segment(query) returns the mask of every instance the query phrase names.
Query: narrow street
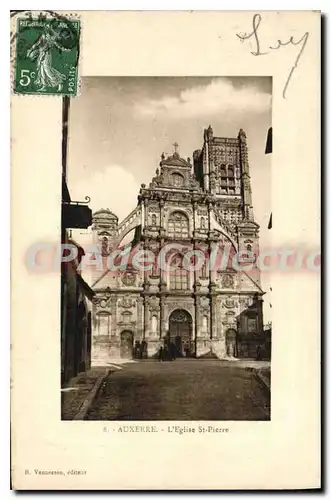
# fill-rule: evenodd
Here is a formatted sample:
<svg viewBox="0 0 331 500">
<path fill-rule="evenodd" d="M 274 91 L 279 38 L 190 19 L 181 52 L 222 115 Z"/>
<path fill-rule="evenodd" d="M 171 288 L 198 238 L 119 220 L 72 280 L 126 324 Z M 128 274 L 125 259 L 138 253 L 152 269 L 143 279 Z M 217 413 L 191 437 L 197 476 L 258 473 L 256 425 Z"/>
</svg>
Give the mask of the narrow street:
<svg viewBox="0 0 331 500">
<path fill-rule="evenodd" d="M 172 362 L 162 362 L 151 360 L 124 365 L 121 370 L 115 370 L 110 373 L 86 417 L 89 420 L 270 420 L 270 396 L 261 386 L 252 373 L 241 366 L 231 365 L 223 365 L 219 360 L 192 360 L 178 359 Z"/>
</svg>

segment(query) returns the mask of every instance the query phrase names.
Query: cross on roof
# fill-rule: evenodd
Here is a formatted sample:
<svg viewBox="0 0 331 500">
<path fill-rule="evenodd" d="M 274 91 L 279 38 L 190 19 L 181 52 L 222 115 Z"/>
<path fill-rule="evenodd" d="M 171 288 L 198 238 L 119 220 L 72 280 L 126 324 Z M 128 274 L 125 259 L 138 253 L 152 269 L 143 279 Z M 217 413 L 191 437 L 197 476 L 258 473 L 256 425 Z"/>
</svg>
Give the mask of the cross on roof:
<svg viewBox="0 0 331 500">
<path fill-rule="evenodd" d="M 175 151 L 173 152 L 177 153 L 177 148 L 178 150 L 179 144 L 177 142 L 173 143 L 173 144 Z"/>
</svg>

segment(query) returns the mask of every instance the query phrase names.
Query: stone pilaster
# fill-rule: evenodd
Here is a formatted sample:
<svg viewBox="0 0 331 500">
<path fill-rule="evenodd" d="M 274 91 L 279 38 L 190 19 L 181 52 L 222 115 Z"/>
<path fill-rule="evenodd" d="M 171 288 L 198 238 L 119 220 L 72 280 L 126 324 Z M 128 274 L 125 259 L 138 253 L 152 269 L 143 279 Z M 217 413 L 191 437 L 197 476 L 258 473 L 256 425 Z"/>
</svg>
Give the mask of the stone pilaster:
<svg viewBox="0 0 331 500">
<path fill-rule="evenodd" d="M 201 323 L 200 304 L 200 297 L 201 296 L 197 295 L 195 297 L 195 330 L 193 340 L 197 341 L 198 337 L 199 339 Z"/>
<path fill-rule="evenodd" d="M 149 313 L 148 302 L 148 298 L 146 295 L 144 298 L 144 324 L 143 339 L 145 339 L 147 335 L 149 328 Z"/>
<path fill-rule="evenodd" d="M 211 299 L 210 303 L 211 307 L 211 338 L 214 339 L 217 337 L 217 296 L 215 292 L 216 292 L 216 284 L 211 283 L 213 284 L 210 285 Z"/>
<path fill-rule="evenodd" d="M 238 135 L 240 155 L 241 171 L 241 177 L 243 198 L 244 212 L 244 218 L 251 220 L 253 220 L 252 194 L 250 177 L 248 157 L 247 142 L 246 134 L 241 128 Z"/>
<path fill-rule="evenodd" d="M 144 317 L 143 302 L 144 302 L 142 297 L 138 297 L 137 302 L 137 336 L 136 340 L 137 340 L 141 341 L 144 337 Z"/>
<path fill-rule="evenodd" d="M 148 224 L 148 200 L 145 198 L 143 202 L 144 206 L 143 215 L 144 213 L 144 226 L 145 228 Z"/>
</svg>

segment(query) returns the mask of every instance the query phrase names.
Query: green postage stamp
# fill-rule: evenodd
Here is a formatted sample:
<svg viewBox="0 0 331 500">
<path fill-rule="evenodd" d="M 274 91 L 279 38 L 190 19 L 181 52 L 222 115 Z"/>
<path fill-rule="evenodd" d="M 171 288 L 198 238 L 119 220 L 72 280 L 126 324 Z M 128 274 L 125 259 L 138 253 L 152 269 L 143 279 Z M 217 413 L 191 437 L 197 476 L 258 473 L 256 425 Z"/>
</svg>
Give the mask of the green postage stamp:
<svg viewBox="0 0 331 500">
<path fill-rule="evenodd" d="M 77 92 L 80 28 L 80 21 L 67 19 L 63 17 L 56 17 L 51 19 L 18 19 L 15 54 L 14 92 L 18 94 L 31 94 L 62 95 L 75 96 Z"/>
</svg>

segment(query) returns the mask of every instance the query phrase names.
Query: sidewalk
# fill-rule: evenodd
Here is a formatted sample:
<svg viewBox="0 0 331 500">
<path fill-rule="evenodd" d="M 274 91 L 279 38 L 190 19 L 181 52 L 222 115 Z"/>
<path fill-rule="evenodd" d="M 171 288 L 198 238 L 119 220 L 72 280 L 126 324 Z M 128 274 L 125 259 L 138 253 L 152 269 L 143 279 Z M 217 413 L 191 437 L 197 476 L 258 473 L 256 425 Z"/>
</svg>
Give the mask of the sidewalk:
<svg viewBox="0 0 331 500">
<path fill-rule="evenodd" d="M 79 374 L 68 382 L 65 385 L 61 390 L 61 420 L 83 420 L 102 383 L 110 371 L 110 368 L 98 367 Z"/>
<path fill-rule="evenodd" d="M 256 362 L 256 365 L 248 366 L 247 365 L 246 369 L 253 372 L 257 380 L 270 392 L 271 386 L 271 369 L 270 362 L 266 362 L 265 364 L 262 362 Z"/>
<path fill-rule="evenodd" d="M 256 375 L 257 377 L 268 390 L 270 391 L 271 385 L 271 375 L 270 368 L 260 368 L 259 370 L 258 368 Z"/>
</svg>

